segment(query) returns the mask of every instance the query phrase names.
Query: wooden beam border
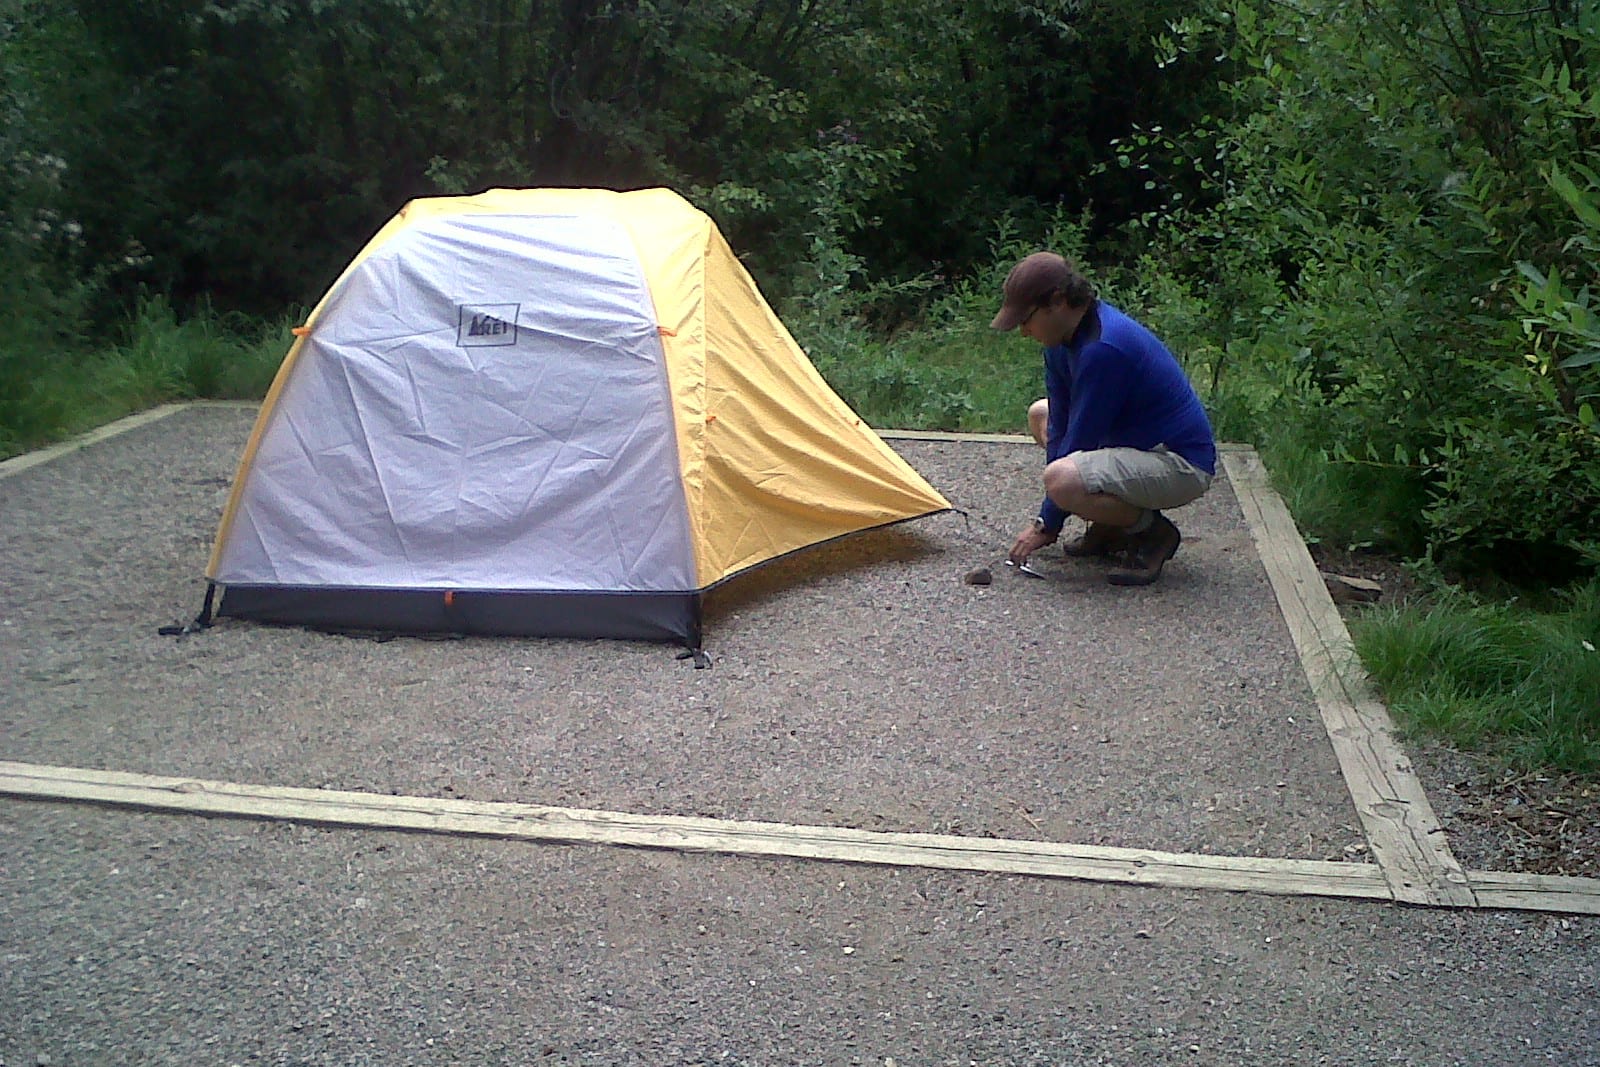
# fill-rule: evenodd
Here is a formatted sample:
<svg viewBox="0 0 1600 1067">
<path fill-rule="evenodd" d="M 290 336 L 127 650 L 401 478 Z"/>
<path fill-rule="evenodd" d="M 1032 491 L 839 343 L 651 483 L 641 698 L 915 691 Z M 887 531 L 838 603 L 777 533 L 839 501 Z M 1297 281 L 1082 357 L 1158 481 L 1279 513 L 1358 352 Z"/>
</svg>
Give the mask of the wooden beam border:
<svg viewBox="0 0 1600 1067">
<path fill-rule="evenodd" d="M 1473 870 L 1467 874 L 1478 907 L 1500 909 L 1600 915 L 1600 879 L 1590 878 Z"/>
<path fill-rule="evenodd" d="M 726 820 L 492 802 L 255 785 L 0 761 L 0 795 L 42 802 L 84 803 L 155 812 L 551 843 L 588 844 L 1047 877 L 1101 883 L 1387 901 L 1395 899 L 1386 876 L 1376 864 L 1210 855 L 1006 839 L 870 831 L 824 826 Z M 1594 879 L 1473 871 L 1466 874 L 1475 892 L 1474 907 L 1600 915 L 1600 891 Z"/>
<path fill-rule="evenodd" d="M 11 477 L 60 457 L 168 417 L 191 406 L 193 402 L 166 404 L 111 422 L 86 433 L 49 447 L 11 457 L 0 462 L 0 480 Z"/>
<path fill-rule="evenodd" d="M 1450 849 L 1443 830 L 1410 763 L 1396 743 L 1389 711 L 1374 695 L 1345 626 L 1284 503 L 1271 486 L 1265 467 L 1253 449 L 1223 451 L 1220 458 L 1254 539 L 1303 666 L 1373 856 L 1386 875 L 1396 900 L 1429 905 L 1472 906 L 1475 902 L 1471 883 Z"/>
<path fill-rule="evenodd" d="M 884 440 L 906 440 L 960 443 L 984 443 L 1033 444 L 1033 437 L 1021 434 L 881 429 L 874 431 Z"/>
<path fill-rule="evenodd" d="M 577 843 L 1013 874 L 1174 888 L 1249 891 L 1283 895 L 1389 900 L 1392 895 L 1380 871 L 1372 864 L 1248 857 L 1230 857 L 1032 841 L 656 815 L 523 804 L 241 784 L 189 778 L 0 762 L 0 794 L 40 801 L 80 802 L 155 811 L 546 842 Z"/>
<path fill-rule="evenodd" d="M 875 429 L 878 435 L 887 440 L 907 440 L 958 443 L 980 443 L 1035 444 L 1033 438 L 1027 434 L 1009 433 L 943 431 L 929 431 L 909 429 Z M 1216 447 L 1219 453 L 1243 451 L 1248 452 L 1253 451 L 1253 447 L 1246 444 L 1219 442 Z"/>
</svg>

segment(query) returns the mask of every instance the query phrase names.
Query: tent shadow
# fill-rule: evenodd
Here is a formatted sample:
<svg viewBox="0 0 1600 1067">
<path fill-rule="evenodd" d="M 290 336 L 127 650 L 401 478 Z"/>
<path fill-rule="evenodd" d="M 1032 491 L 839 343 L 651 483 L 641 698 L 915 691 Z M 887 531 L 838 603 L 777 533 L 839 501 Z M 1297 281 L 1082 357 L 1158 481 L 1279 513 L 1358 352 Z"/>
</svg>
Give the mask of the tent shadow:
<svg viewBox="0 0 1600 1067">
<path fill-rule="evenodd" d="M 746 571 L 707 591 L 704 600 L 704 620 L 709 629 L 719 619 L 733 614 L 792 589 L 825 581 L 888 562 L 901 563 L 915 562 L 940 553 L 944 550 L 932 540 L 901 525 L 848 535 L 821 545 L 804 548 Z"/>
</svg>

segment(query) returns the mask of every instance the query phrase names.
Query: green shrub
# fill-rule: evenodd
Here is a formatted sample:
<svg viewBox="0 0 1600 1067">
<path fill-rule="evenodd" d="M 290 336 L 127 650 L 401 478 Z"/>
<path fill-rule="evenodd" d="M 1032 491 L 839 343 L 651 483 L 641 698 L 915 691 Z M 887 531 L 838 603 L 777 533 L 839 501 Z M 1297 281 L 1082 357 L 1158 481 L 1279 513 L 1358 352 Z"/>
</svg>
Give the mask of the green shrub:
<svg viewBox="0 0 1600 1067">
<path fill-rule="evenodd" d="M 74 413 L 82 406 L 73 399 L 73 375 L 57 366 L 52 366 L 40 348 L 0 342 L 0 459 L 57 438 L 74 429 Z"/>
</svg>

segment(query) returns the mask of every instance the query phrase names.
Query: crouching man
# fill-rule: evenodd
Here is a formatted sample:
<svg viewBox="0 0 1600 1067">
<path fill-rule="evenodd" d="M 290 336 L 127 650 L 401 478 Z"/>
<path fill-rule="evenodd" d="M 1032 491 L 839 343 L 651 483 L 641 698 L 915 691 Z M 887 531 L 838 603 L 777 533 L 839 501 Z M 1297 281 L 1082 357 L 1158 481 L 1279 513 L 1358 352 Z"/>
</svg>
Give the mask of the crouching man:
<svg viewBox="0 0 1600 1067">
<path fill-rule="evenodd" d="M 1046 449 L 1045 498 L 1035 520 L 1017 536 L 1009 555 L 1015 564 L 1058 539 L 1068 513 L 1089 523 L 1084 535 L 1062 546 L 1067 556 L 1127 555 L 1128 566 L 1109 572 L 1112 585 L 1147 585 L 1157 580 L 1182 541 L 1178 528 L 1161 512 L 1192 502 L 1207 491 L 1215 472 L 1216 448 L 1210 424 L 1195 391 L 1169 349 L 1146 327 L 1097 297 L 1093 287 L 1068 259 L 1043 251 L 1018 261 L 1005 281 L 1002 307 L 991 323 L 993 329 L 1018 332 L 1044 347 L 1046 397 L 1029 410 L 1030 427 Z"/>
</svg>

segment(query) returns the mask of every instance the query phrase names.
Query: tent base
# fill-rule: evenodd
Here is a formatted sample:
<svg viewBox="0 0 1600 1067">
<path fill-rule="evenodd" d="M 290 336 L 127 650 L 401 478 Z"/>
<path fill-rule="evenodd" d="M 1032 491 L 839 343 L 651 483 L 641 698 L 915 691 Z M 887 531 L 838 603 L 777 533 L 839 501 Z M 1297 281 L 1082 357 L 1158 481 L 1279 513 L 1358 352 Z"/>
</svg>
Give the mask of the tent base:
<svg viewBox="0 0 1600 1067">
<path fill-rule="evenodd" d="M 700 648 L 702 607 L 700 592 L 668 593 L 512 592 L 225 586 L 217 614 L 274 624 L 303 626 L 326 630 L 357 630 L 396 633 L 436 633 L 535 637 L 604 638 L 682 643 L 691 648 Z"/>
</svg>

